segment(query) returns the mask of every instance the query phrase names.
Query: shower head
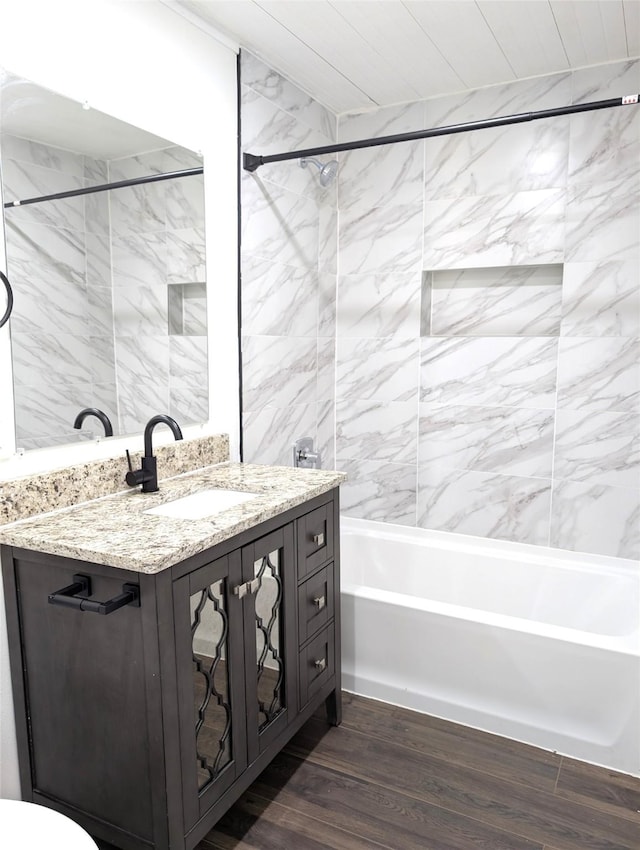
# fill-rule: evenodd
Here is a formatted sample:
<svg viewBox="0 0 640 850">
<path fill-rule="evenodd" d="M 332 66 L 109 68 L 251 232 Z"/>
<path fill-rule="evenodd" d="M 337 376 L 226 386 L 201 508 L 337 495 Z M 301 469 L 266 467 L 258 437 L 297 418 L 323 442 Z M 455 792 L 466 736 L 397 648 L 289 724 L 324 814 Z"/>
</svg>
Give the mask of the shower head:
<svg viewBox="0 0 640 850">
<path fill-rule="evenodd" d="M 304 157 L 300 159 L 300 166 L 305 169 L 309 163 L 314 165 L 320 170 L 320 176 L 319 178 L 321 186 L 326 187 L 332 183 L 337 173 L 338 167 L 338 163 L 336 160 L 332 160 L 324 164 L 313 158 Z"/>
</svg>

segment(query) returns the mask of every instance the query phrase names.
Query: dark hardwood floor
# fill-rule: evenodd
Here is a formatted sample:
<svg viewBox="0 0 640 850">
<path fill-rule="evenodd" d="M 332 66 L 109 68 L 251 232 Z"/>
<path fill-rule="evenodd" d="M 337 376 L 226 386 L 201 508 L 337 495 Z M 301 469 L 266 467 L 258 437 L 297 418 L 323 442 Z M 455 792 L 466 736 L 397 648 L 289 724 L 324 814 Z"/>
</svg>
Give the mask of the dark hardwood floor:
<svg viewBox="0 0 640 850">
<path fill-rule="evenodd" d="M 329 728 L 323 718 L 313 718 L 199 845 L 197 850 L 362 850 L 380 848 L 391 850 L 640 850 L 640 780 L 451 723 L 346 694 L 342 727 Z"/>
</svg>

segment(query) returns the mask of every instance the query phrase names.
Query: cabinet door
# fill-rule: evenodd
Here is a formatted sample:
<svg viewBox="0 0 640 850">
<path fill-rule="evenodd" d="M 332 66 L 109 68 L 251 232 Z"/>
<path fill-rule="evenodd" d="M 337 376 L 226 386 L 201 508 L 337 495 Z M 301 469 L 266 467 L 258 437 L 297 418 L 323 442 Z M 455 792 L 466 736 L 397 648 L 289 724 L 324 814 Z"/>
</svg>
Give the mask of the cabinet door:
<svg viewBox="0 0 640 850">
<path fill-rule="evenodd" d="M 297 674 L 296 591 L 295 561 L 292 525 L 288 525 L 242 548 L 243 581 L 247 583 L 247 594 L 243 597 L 245 646 L 248 754 L 250 762 L 258 757 L 286 727 L 297 711 Z"/>
<path fill-rule="evenodd" d="M 176 637 L 178 697 L 181 739 L 184 815 L 187 829 L 193 825 L 234 781 L 247 764 L 242 617 L 241 600 L 232 591 L 241 581 L 240 552 L 235 552 L 192 572 L 174 583 L 174 600 Z"/>
</svg>

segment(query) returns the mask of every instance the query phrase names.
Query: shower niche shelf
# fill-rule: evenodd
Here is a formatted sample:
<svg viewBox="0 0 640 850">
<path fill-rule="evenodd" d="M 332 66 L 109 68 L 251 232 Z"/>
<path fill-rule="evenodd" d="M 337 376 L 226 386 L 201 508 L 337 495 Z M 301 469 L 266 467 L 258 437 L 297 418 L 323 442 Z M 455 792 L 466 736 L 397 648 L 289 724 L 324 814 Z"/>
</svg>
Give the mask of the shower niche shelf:
<svg viewBox="0 0 640 850">
<path fill-rule="evenodd" d="M 421 336 L 477 336 L 481 337 L 504 336 L 559 336 L 561 316 L 563 264 L 540 264 L 511 266 L 431 270 L 423 271 L 422 288 Z"/>
</svg>

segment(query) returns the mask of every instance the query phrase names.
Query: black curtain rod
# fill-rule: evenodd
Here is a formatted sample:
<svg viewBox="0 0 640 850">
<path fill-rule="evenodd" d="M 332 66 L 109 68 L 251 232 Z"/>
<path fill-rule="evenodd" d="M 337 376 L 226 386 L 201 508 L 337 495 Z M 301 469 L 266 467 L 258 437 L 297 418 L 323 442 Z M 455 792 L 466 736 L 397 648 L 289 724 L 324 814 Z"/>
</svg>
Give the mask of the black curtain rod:
<svg viewBox="0 0 640 850">
<path fill-rule="evenodd" d="M 153 175 L 83 188 L 23 200 L 4 203 L 4 208 L 18 207 L 41 202 L 61 199 L 132 186 L 177 178 L 203 174 L 204 168 L 198 167 L 184 170 Z"/>
<path fill-rule="evenodd" d="M 262 156 L 243 153 L 243 169 L 253 173 L 262 165 L 270 163 L 320 155 L 404 142 L 520 123 L 541 119 L 638 103 L 639 95 L 635 94 L 617 98 L 511 115 L 400 134 L 366 139 L 352 142 L 340 143 L 286 153 Z"/>
</svg>

